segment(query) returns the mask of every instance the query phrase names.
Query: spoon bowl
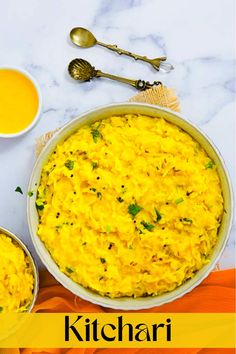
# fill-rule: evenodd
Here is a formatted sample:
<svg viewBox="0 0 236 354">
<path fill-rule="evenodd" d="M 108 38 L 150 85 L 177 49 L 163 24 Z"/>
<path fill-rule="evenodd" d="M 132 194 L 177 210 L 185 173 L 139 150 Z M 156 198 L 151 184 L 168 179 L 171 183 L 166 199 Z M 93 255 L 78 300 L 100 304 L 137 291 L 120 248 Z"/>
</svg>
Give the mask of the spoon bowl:
<svg viewBox="0 0 236 354">
<path fill-rule="evenodd" d="M 90 63 L 83 59 L 79 59 L 77 58 L 73 60 L 72 60 L 69 65 L 68 68 L 69 73 L 72 78 L 76 80 L 84 81 L 88 81 L 92 78 L 96 76 L 96 71 L 95 69 Z"/>
<path fill-rule="evenodd" d="M 71 41 L 76 45 L 84 48 L 88 48 L 93 46 L 97 44 L 97 41 L 93 34 L 88 30 L 84 28 L 80 27 L 76 27 L 71 30 L 70 35 Z"/>
</svg>

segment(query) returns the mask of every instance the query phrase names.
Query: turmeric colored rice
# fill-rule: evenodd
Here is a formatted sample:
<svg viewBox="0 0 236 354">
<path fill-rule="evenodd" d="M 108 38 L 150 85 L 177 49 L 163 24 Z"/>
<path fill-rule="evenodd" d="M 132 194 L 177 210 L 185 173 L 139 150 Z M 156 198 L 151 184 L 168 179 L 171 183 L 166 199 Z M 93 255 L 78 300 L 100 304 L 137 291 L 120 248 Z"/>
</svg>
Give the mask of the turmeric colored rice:
<svg viewBox="0 0 236 354">
<path fill-rule="evenodd" d="M 113 298 L 117 297 L 157 295 L 173 290 L 190 278 L 209 261 L 210 254 L 217 241 L 217 236 L 223 213 L 223 200 L 220 182 L 215 164 L 208 156 L 202 147 L 188 134 L 175 125 L 160 118 L 129 114 L 122 116 L 115 116 L 81 128 L 64 141 L 59 143 L 43 168 L 36 203 L 39 214 L 38 235 L 43 242 L 61 271 L 77 283 L 98 293 Z"/>
<path fill-rule="evenodd" d="M 0 232 L 0 302 L 0 313 L 15 312 L 23 312 L 27 311 L 33 300 L 34 277 L 31 265 L 27 255 L 21 247 L 10 237 Z"/>
</svg>

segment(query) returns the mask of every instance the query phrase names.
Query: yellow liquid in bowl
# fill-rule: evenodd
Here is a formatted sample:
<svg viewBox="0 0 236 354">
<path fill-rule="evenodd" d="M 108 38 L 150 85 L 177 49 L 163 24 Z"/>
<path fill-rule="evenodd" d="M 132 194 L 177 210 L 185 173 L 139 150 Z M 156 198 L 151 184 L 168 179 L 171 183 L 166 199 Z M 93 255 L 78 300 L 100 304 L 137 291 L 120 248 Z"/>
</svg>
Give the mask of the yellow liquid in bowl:
<svg viewBox="0 0 236 354">
<path fill-rule="evenodd" d="M 18 133 L 22 131 L 28 127 L 32 122 L 37 114 L 39 103 L 39 99 L 37 91 L 34 85 L 30 79 L 22 73 L 16 70 L 12 69 L 0 69 L 0 134 L 13 134 Z"/>
</svg>

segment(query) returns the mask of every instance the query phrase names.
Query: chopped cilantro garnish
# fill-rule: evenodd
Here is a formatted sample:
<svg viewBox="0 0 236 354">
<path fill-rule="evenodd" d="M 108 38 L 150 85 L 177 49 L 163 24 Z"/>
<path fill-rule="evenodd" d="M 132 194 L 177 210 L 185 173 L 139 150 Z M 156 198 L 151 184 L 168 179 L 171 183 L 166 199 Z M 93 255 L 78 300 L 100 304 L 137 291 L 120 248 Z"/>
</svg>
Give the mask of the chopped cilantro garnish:
<svg viewBox="0 0 236 354">
<path fill-rule="evenodd" d="M 182 220 L 187 223 L 188 223 L 192 224 L 192 219 L 188 218 L 183 218 Z"/>
<path fill-rule="evenodd" d="M 3 307 L 1 305 L 0 307 L 0 312 L 4 311 L 3 310 Z"/>
<path fill-rule="evenodd" d="M 15 192 L 21 193 L 23 196 L 23 193 L 21 187 L 17 186 L 15 190 Z"/>
<path fill-rule="evenodd" d="M 184 200 L 183 198 L 179 198 L 175 200 L 175 203 L 178 204 L 182 203 Z"/>
<path fill-rule="evenodd" d="M 162 218 L 162 217 L 159 211 L 155 208 L 156 218 L 156 222 L 159 222 Z"/>
<path fill-rule="evenodd" d="M 120 197 L 118 197 L 116 198 L 118 202 L 122 203 L 122 202 L 125 200 Z"/>
<path fill-rule="evenodd" d="M 72 269 L 68 267 L 66 267 L 66 271 L 70 274 L 74 272 L 73 269 Z"/>
<path fill-rule="evenodd" d="M 110 233 L 111 229 L 110 225 L 106 225 L 106 232 L 109 233 Z"/>
<path fill-rule="evenodd" d="M 72 170 L 74 167 L 74 161 L 70 160 L 68 160 L 65 162 L 65 166 L 70 170 Z"/>
<path fill-rule="evenodd" d="M 92 162 L 92 168 L 93 170 L 97 168 L 98 168 L 98 163 L 96 162 Z"/>
<path fill-rule="evenodd" d="M 205 166 L 206 169 L 212 169 L 214 165 L 215 165 L 213 161 L 210 160 Z"/>
<path fill-rule="evenodd" d="M 101 263 L 104 264 L 106 261 L 104 258 L 100 258 Z"/>
<path fill-rule="evenodd" d="M 128 211 L 131 216 L 132 214 L 132 217 L 135 217 L 143 208 L 135 203 L 136 204 L 130 204 L 128 207 Z"/>
<path fill-rule="evenodd" d="M 91 132 L 94 142 L 97 143 L 99 137 L 100 139 L 102 136 L 98 129 L 92 129 Z"/>
<path fill-rule="evenodd" d="M 37 201 L 36 204 L 36 208 L 39 210 L 43 210 L 44 209 L 44 205 L 42 204 L 37 204 Z"/>
<path fill-rule="evenodd" d="M 94 192 L 96 192 L 96 188 L 92 188 L 90 189 Z"/>
<path fill-rule="evenodd" d="M 30 191 L 27 193 L 29 197 L 32 197 L 33 195 L 33 191 Z"/>
<path fill-rule="evenodd" d="M 97 198 L 102 199 L 102 193 L 101 192 L 97 192 Z"/>
<path fill-rule="evenodd" d="M 141 223 L 144 227 L 146 229 L 149 231 L 152 231 L 154 229 L 154 225 L 152 225 L 152 224 L 148 222 L 142 221 Z"/>
</svg>

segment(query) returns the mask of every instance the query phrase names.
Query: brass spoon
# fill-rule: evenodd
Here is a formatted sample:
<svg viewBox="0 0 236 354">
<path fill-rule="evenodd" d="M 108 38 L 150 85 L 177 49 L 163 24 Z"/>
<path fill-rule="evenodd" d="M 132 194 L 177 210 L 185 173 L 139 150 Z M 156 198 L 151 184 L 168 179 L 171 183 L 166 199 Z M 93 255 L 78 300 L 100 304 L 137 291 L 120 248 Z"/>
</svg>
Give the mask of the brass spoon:
<svg viewBox="0 0 236 354">
<path fill-rule="evenodd" d="M 68 70 L 70 75 L 73 79 L 83 81 L 89 81 L 95 77 L 105 77 L 114 80 L 122 82 L 130 85 L 141 91 L 150 88 L 155 85 L 159 85 L 162 83 L 159 81 L 154 81 L 151 85 L 150 83 L 143 80 L 132 80 L 127 78 L 121 77 L 107 73 L 103 73 L 102 71 L 98 70 L 95 69 L 90 63 L 83 59 L 80 59 L 76 58 L 69 63 Z"/>
<path fill-rule="evenodd" d="M 72 42 L 76 45 L 80 47 L 87 48 L 91 47 L 97 44 L 116 52 L 121 55 L 122 54 L 129 56 L 135 59 L 136 60 L 141 60 L 148 63 L 152 65 L 152 67 L 158 71 L 161 69 L 162 70 L 166 72 L 168 72 L 175 68 L 170 64 L 165 62 L 167 58 L 166 57 L 162 57 L 151 59 L 150 59 L 145 56 L 141 56 L 119 48 L 118 49 L 117 45 L 109 45 L 98 41 L 90 31 L 86 29 L 81 27 L 76 27 L 78 28 L 73 28 L 70 33 L 70 37 Z"/>
</svg>

